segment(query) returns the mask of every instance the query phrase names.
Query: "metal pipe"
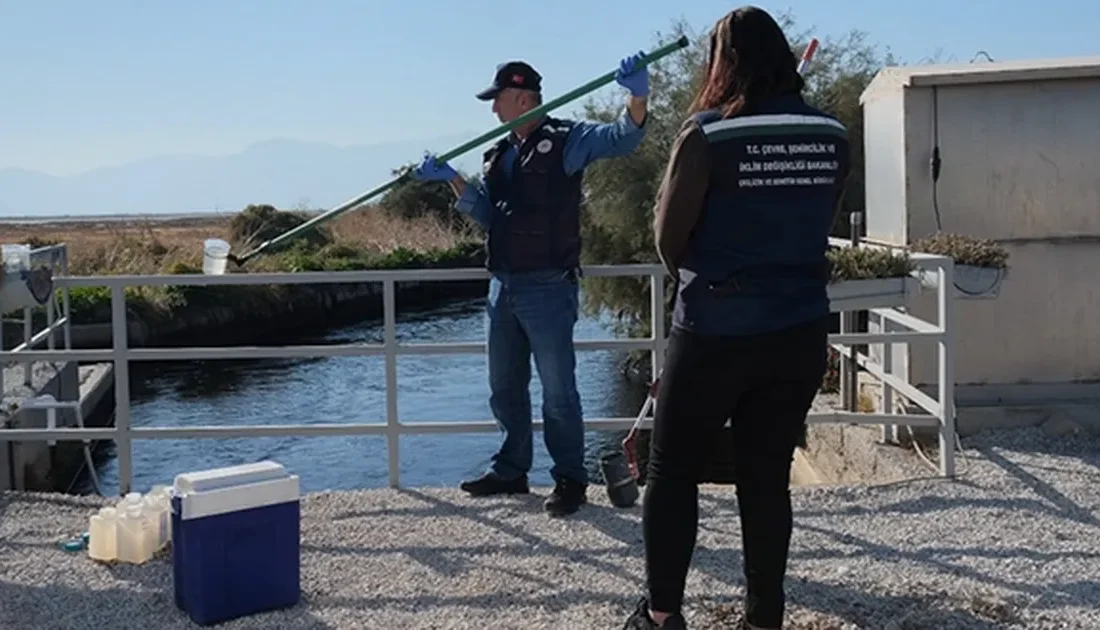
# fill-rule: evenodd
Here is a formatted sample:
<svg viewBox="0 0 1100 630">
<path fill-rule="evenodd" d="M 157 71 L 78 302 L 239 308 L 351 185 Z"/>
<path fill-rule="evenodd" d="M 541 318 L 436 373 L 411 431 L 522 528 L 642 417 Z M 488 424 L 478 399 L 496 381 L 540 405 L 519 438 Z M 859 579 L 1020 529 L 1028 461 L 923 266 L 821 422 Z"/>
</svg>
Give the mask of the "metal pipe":
<svg viewBox="0 0 1100 630">
<path fill-rule="evenodd" d="M 853 412 L 858 411 L 859 401 L 859 373 L 856 348 L 854 344 L 846 360 L 846 367 L 843 379 L 844 406 L 847 411 Z M 842 333 L 858 334 L 859 324 L 859 311 L 852 311 L 842 314 Z M 861 212 L 851 212 L 850 217 L 850 231 L 851 247 L 854 249 L 859 247 L 860 239 Z"/>
<path fill-rule="evenodd" d="M 614 80 L 617 71 L 610 71 L 569 92 L 534 109 L 507 123 L 501 125 L 437 157 L 440 162 L 445 162 L 465 153 L 527 122 L 543 115 L 549 111 L 583 96 Z M 354 198 L 263 243 L 253 250 L 241 256 L 229 255 L 229 259 L 239 266 L 269 248 L 319 224 L 330 220 L 385 192 L 410 177 L 409 173 L 404 173 L 396 178 Z M 690 40 L 682 35 L 679 39 L 658 48 L 643 57 L 642 61 L 643 67 L 680 49 L 688 46 Z"/>
</svg>

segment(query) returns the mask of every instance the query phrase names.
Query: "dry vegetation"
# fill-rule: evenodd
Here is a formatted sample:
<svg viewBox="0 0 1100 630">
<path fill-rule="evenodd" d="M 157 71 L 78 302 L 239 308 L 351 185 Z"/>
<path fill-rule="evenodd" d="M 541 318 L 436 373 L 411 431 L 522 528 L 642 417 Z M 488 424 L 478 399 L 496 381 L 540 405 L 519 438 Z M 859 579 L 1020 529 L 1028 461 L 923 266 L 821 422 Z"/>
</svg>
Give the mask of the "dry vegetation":
<svg viewBox="0 0 1100 630">
<path fill-rule="evenodd" d="M 58 243 L 68 244 L 71 275 L 127 275 L 200 273 L 204 239 L 215 237 L 229 241 L 238 255 L 304 221 L 300 211 L 281 212 L 269 206 L 249 206 L 239 213 L 201 218 L 166 220 L 138 218 L 127 221 L 79 222 L 61 220 L 44 224 L 0 223 L 3 242 L 19 242 L 37 246 Z M 230 265 L 229 272 L 287 272 L 475 265 L 481 237 L 463 221 L 441 219 L 435 214 L 407 217 L 369 207 L 342 215 L 250 260 L 244 269 Z M 209 304 L 227 304 L 226 288 L 175 286 L 134 286 L 126 289 L 128 307 L 132 315 L 149 323 L 178 320 L 184 309 L 203 309 Z M 308 287 L 299 291 L 296 287 L 259 285 L 233 288 L 232 303 L 244 311 L 275 313 L 295 295 L 309 293 Z M 69 290 L 74 323 L 107 321 L 109 317 L 109 291 L 103 287 L 80 287 Z"/>
<path fill-rule="evenodd" d="M 139 218 L 127 221 L 107 221 L 91 223 L 58 221 L 45 224 L 0 224 L 4 242 L 29 242 L 33 244 L 62 243 L 68 244 L 71 260 L 70 273 L 77 275 L 162 273 L 182 265 L 195 266 L 201 265 L 202 241 L 212 237 L 230 240 L 230 225 L 233 214 L 199 219 L 194 218 L 164 221 Z M 368 209 L 345 214 L 324 225 L 333 238 L 333 244 L 368 254 L 383 254 L 402 248 L 417 251 L 446 250 L 479 238 L 470 231 L 449 226 L 432 215 L 414 218 L 402 218 Z M 260 256 L 250 266 L 258 270 L 280 262 Z"/>
<path fill-rule="evenodd" d="M 832 247 L 827 252 L 827 257 L 830 268 L 830 282 L 882 278 L 905 277 L 916 267 L 907 253 L 869 247 Z"/>
<path fill-rule="evenodd" d="M 1009 255 L 1007 250 L 1004 246 L 993 240 L 978 238 L 967 235 L 947 233 L 936 233 L 917 240 L 910 247 L 911 251 L 946 256 L 951 258 L 959 265 L 967 265 L 1002 269 L 1006 267 Z"/>
</svg>

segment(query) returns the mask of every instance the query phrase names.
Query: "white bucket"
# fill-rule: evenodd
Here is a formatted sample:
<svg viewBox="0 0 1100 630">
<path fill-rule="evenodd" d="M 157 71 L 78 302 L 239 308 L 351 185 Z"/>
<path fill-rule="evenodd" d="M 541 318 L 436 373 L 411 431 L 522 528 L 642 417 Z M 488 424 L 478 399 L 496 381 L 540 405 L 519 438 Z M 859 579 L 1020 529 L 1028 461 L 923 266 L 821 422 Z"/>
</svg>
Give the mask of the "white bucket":
<svg viewBox="0 0 1100 630">
<path fill-rule="evenodd" d="M 204 241 L 203 273 L 209 275 L 220 275 L 225 273 L 230 246 L 226 241 L 219 239 L 208 239 Z"/>
</svg>

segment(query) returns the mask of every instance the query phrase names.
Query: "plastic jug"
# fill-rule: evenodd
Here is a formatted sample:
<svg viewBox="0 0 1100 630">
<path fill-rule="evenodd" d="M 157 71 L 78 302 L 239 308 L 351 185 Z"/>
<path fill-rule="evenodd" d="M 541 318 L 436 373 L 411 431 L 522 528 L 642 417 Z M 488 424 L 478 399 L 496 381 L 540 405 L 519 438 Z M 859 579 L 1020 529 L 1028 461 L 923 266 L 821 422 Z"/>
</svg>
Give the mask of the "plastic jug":
<svg viewBox="0 0 1100 630">
<path fill-rule="evenodd" d="M 117 512 L 115 508 L 109 507 L 100 508 L 98 513 L 91 516 L 89 520 L 89 530 L 88 553 L 91 558 L 102 561 L 112 561 L 117 559 Z"/>
<path fill-rule="evenodd" d="M 144 512 L 146 517 L 151 523 L 152 535 L 148 539 L 151 554 L 155 554 L 164 547 L 171 538 L 171 517 L 169 492 L 167 486 L 157 485 L 151 488 L 150 492 L 145 495 L 144 502 Z"/>
<path fill-rule="evenodd" d="M 122 500 L 118 515 L 118 526 L 117 553 L 119 561 L 136 564 L 141 564 L 150 559 L 152 555 L 150 538 L 154 536 L 152 524 L 145 513 L 144 502 L 140 493 L 131 492 Z"/>
<path fill-rule="evenodd" d="M 204 251 L 202 267 L 203 273 L 209 275 L 220 275 L 225 273 L 230 247 L 229 243 L 220 239 L 208 239 L 204 241 Z"/>
</svg>

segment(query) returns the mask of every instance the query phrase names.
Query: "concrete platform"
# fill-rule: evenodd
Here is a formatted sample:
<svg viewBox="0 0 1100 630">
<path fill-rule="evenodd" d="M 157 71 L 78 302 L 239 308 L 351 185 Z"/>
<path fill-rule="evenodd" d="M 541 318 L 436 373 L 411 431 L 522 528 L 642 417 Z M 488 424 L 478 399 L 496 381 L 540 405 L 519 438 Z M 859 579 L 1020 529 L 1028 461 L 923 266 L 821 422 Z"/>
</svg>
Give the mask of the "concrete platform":
<svg viewBox="0 0 1100 630">
<path fill-rule="evenodd" d="M 878 486 L 794 488 L 795 524 L 788 581 L 789 629 L 1096 628 L 1100 619 L 1100 442 L 1050 436 L 1037 428 L 979 435 L 966 441 L 958 481 L 919 479 Z M 230 622 L 222 628 L 519 629 L 616 629 L 644 589 L 644 554 L 639 507 L 619 510 L 608 505 L 602 487 L 589 488 L 591 503 L 570 519 L 548 519 L 540 507 L 546 488 L 526 497 L 473 500 L 452 489 L 371 490 L 309 494 L 303 498 L 302 543 L 303 602 L 296 608 Z M 8 492 L 0 497 L 0 628 L 194 628 L 174 606 L 168 553 L 143 566 L 106 566 L 58 548 L 58 542 L 84 531 L 89 516 L 108 499 Z M 742 594 L 740 521 L 732 487 L 703 488 L 699 536 L 688 584 L 689 628 L 733 628 L 731 606 Z"/>
<path fill-rule="evenodd" d="M 23 403 L 39 395 L 49 394 L 59 401 L 78 401 L 81 414 L 86 421 L 91 417 L 113 385 L 113 365 L 109 363 L 88 364 L 37 362 L 32 365 L 31 385 L 26 384 L 23 364 L 15 364 L 3 368 L 4 386 L 3 396 L 0 400 L 0 428 L 45 428 L 47 423 L 45 410 L 22 410 Z M 15 489 L 43 490 L 49 488 L 58 472 L 72 468 L 73 462 L 84 458 L 80 442 L 59 442 L 52 457 L 48 443 L 42 442 L 0 442 L 0 490 Z M 76 413 L 70 409 L 61 409 L 56 411 L 57 425 L 63 427 L 77 427 Z"/>
</svg>

